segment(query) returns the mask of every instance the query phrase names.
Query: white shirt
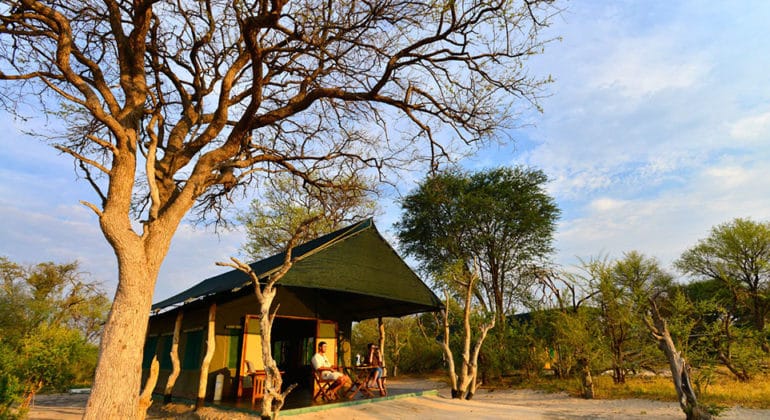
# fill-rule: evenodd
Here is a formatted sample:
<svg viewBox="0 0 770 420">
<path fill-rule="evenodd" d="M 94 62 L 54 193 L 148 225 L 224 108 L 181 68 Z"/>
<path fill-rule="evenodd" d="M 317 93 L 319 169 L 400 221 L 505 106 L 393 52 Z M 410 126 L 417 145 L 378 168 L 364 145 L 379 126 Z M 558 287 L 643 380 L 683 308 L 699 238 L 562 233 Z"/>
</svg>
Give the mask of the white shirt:
<svg viewBox="0 0 770 420">
<path fill-rule="evenodd" d="M 311 360 L 311 364 L 314 370 L 317 370 L 321 368 L 326 368 L 331 369 L 332 365 L 324 354 L 316 353 Z M 320 373 L 323 380 L 336 380 L 343 376 L 342 373 L 336 371 L 330 370 L 325 370 Z"/>
<path fill-rule="evenodd" d="M 317 353 L 312 357 L 311 362 L 313 369 L 317 370 L 320 368 L 331 368 L 332 366 L 325 354 Z"/>
</svg>

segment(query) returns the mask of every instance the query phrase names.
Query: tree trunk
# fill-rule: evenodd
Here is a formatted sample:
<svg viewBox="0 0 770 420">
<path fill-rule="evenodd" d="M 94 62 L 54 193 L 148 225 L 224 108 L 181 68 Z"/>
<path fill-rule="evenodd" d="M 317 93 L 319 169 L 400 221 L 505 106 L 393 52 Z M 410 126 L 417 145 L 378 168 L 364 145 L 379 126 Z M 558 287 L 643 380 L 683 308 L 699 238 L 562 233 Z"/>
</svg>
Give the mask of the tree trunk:
<svg viewBox="0 0 770 420">
<path fill-rule="evenodd" d="M 110 185 L 110 199 L 100 217 L 100 226 L 106 238 L 114 250 L 118 265 L 118 284 L 110 312 L 103 330 L 98 361 L 91 393 L 86 408 L 84 420 L 97 420 L 108 416 L 112 418 L 133 418 L 136 414 L 141 386 L 141 365 L 153 294 L 161 263 L 167 254 L 171 239 L 186 209 L 178 207 L 172 216 L 170 211 L 162 223 L 147 223 L 142 236 L 136 234 L 132 229 L 128 216 L 131 200 L 131 186 L 115 182 Z M 133 168 L 115 164 L 113 172 L 127 172 L 111 179 L 133 179 Z"/>
<path fill-rule="evenodd" d="M 718 354 L 719 359 L 723 364 L 731 373 L 735 375 L 738 380 L 742 382 L 748 382 L 751 378 L 749 374 L 743 370 L 738 369 L 732 362 L 728 356 L 724 352 L 720 350 Z"/>
<path fill-rule="evenodd" d="M 470 319 L 472 299 L 472 295 L 474 284 L 479 278 L 477 272 L 468 272 L 467 280 L 464 284 L 466 291 L 463 316 L 464 338 L 462 359 L 463 363 L 460 373 L 457 398 L 471 399 L 475 393 L 476 389 L 480 385 L 477 381 L 478 367 L 478 358 L 481 347 L 488 333 L 495 326 L 496 318 L 493 314 L 490 323 L 481 327 L 480 333 L 474 346 L 473 352 L 471 354 L 471 345 L 472 333 Z"/>
<path fill-rule="evenodd" d="M 448 364 L 448 374 L 450 379 L 451 391 L 451 396 L 453 399 L 460 398 L 460 391 L 458 387 L 458 380 L 453 355 L 449 344 L 450 340 L 450 332 L 448 315 L 449 295 L 448 289 L 445 289 L 445 300 L 447 303 L 443 312 L 443 341 L 440 343 Z"/>
<path fill-rule="evenodd" d="M 180 310 L 176 318 L 172 342 L 172 346 L 170 352 L 170 356 L 172 364 L 172 370 L 168 378 L 164 391 L 164 403 L 166 404 L 171 403 L 172 397 L 172 391 L 176 381 L 181 371 L 178 350 L 179 341 L 183 316 L 183 311 Z"/>
<path fill-rule="evenodd" d="M 275 396 L 274 391 L 280 392 L 282 385 L 282 379 L 272 354 L 271 332 L 272 328 L 272 319 L 270 315 L 270 310 L 275 294 L 275 289 L 268 286 L 262 292 L 259 298 L 260 306 L 260 332 L 262 352 L 262 358 L 266 375 L 264 396 L 262 400 L 261 411 L 261 417 L 264 419 L 269 419 L 273 417 L 273 403 Z M 254 287 L 260 287 L 258 284 Z"/>
<path fill-rule="evenodd" d="M 142 257 L 137 255 L 132 258 L 119 258 L 119 280 L 113 304 L 103 331 L 98 362 L 93 385 L 84 416 L 84 420 L 98 420 L 108 416 L 115 418 L 133 418 L 136 414 L 141 384 L 141 370 L 142 356 L 151 305 L 152 295 L 157 272 L 148 268 L 148 262 Z"/>
<path fill-rule="evenodd" d="M 195 407 L 195 411 L 204 406 L 204 404 L 208 381 L 209 366 L 215 350 L 215 330 L 216 304 L 214 303 L 209 307 L 206 353 L 202 362 L 200 372 L 198 392 Z"/>
<path fill-rule="evenodd" d="M 658 346 L 664 353 L 668 359 L 672 376 L 677 393 L 680 406 L 688 420 L 709 420 L 713 418 L 708 411 L 699 404 L 690 380 L 690 376 L 689 367 L 686 361 L 677 350 L 671 337 L 666 322 L 660 315 L 654 301 L 650 298 L 651 308 L 652 320 L 645 318 L 645 323 L 655 339 L 658 341 Z"/>
<path fill-rule="evenodd" d="M 590 368 L 590 363 L 588 359 L 584 358 L 580 358 L 578 361 L 581 373 L 581 377 L 582 393 L 583 397 L 587 399 L 594 399 L 594 390 L 592 376 Z"/>
<path fill-rule="evenodd" d="M 25 390 L 22 396 L 22 401 L 18 407 L 19 411 L 23 411 L 28 409 L 31 405 L 34 399 L 36 394 L 43 387 L 44 383 L 42 380 L 33 379 L 25 388 Z"/>
</svg>

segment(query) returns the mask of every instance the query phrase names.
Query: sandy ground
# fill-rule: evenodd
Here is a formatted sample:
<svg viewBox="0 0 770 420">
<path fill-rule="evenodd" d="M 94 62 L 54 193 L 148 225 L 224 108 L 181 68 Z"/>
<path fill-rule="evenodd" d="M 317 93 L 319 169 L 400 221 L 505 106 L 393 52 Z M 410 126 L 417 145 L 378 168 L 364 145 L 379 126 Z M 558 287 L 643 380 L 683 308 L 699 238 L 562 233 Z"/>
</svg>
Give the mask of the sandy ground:
<svg viewBox="0 0 770 420">
<path fill-rule="evenodd" d="M 322 411 L 282 417 L 295 420 L 350 419 L 360 420 L 375 419 L 422 420 L 459 418 L 488 419 L 658 419 L 685 418 L 676 403 L 670 403 L 636 399 L 616 400 L 585 400 L 571 397 L 565 394 L 551 394 L 529 390 L 483 390 L 470 401 L 451 400 L 448 390 L 444 386 L 437 395 L 409 397 L 345 407 L 331 408 Z M 58 394 L 39 396 L 29 414 L 29 419 L 74 420 L 82 417 L 87 395 Z M 720 419 L 745 419 L 749 420 L 770 419 L 770 410 L 756 410 L 737 407 L 722 412 Z M 207 408 L 199 415 L 178 416 L 186 418 L 223 419 L 245 419 L 250 417 L 239 413 L 227 412 Z M 435 388 L 436 383 L 414 380 L 401 385 L 416 389 Z M 391 386 L 399 386 L 393 382 Z"/>
<path fill-rule="evenodd" d="M 552 394 L 528 390 L 499 390 L 494 392 L 483 391 L 469 401 L 452 400 L 447 392 L 441 391 L 438 396 L 414 397 L 357 406 L 337 408 L 331 410 L 286 417 L 293 420 L 350 419 L 360 420 L 375 419 L 400 419 L 419 420 L 463 418 L 482 419 L 659 419 L 686 418 L 677 404 L 637 399 L 617 400 L 586 400 L 570 397 L 565 394 Z M 721 414 L 720 419 L 770 419 L 770 410 L 751 410 L 739 408 L 734 408 Z"/>
</svg>

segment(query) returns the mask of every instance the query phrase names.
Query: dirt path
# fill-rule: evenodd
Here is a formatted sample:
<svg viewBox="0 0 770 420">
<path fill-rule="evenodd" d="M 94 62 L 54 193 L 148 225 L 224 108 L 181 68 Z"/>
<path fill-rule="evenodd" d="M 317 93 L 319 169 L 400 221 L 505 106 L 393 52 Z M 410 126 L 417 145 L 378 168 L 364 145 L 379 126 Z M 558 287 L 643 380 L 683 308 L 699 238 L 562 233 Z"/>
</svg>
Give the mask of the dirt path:
<svg viewBox="0 0 770 420">
<path fill-rule="evenodd" d="M 670 403 L 638 399 L 624 400 L 586 400 L 570 397 L 566 394 L 552 394 L 528 390 L 505 390 L 492 392 L 482 391 L 470 401 L 460 401 L 449 398 L 448 392 L 441 391 L 438 396 L 423 396 L 336 409 L 287 417 L 293 420 L 347 419 L 360 420 L 429 420 L 471 418 L 476 419 L 649 419 L 684 419 L 684 415 L 676 403 Z M 770 410 L 750 410 L 734 408 L 724 413 L 719 419 L 770 419 Z"/>
</svg>

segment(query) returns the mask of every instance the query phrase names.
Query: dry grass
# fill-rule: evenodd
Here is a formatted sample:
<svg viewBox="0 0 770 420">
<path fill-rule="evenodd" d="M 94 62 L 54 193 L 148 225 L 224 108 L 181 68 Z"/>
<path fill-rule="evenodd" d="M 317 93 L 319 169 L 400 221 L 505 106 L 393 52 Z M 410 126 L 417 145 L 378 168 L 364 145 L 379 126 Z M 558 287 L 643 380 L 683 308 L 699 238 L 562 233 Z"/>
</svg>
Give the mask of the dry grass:
<svg viewBox="0 0 770 420">
<path fill-rule="evenodd" d="M 700 401 L 707 405 L 715 407 L 727 407 L 740 406 L 748 408 L 770 409 L 770 375 L 758 376 L 746 384 L 725 376 L 719 375 L 714 381 L 703 390 Z M 615 399 L 636 398 L 663 401 L 677 401 L 676 392 L 671 378 L 662 376 L 648 377 L 628 377 L 626 384 L 614 384 L 611 377 L 603 375 L 594 377 L 595 398 L 600 399 Z M 580 385 L 578 379 L 537 378 L 507 385 L 516 388 L 531 388 L 543 390 L 549 392 L 565 392 L 576 397 L 580 395 Z"/>
</svg>

